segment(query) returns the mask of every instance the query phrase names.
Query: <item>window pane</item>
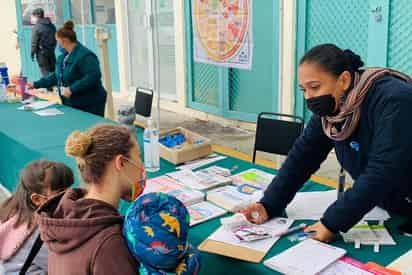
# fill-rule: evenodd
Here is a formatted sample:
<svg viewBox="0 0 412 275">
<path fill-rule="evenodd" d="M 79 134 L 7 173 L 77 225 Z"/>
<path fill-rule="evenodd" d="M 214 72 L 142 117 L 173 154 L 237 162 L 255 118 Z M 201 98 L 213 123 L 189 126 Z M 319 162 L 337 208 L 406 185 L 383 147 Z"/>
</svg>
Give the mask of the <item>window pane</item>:
<svg viewBox="0 0 412 275">
<path fill-rule="evenodd" d="M 94 6 L 95 16 L 95 24 L 114 24 L 116 23 L 115 14 L 115 7 L 114 0 L 95 0 L 94 2 L 95 8 Z"/>
<path fill-rule="evenodd" d="M 135 1 L 127 1 L 128 23 L 129 52 L 130 64 L 130 74 L 131 86 L 136 87 L 152 88 L 153 86 L 152 80 L 150 76 L 149 69 L 151 66 L 149 59 L 148 38 L 147 30 L 144 26 L 144 12 L 146 8 L 146 4 L 145 1 Z"/>
<path fill-rule="evenodd" d="M 63 24 L 63 13 L 61 0 L 21 0 L 22 12 L 22 17 L 23 25 L 31 25 L 31 22 L 30 22 L 32 11 L 37 8 L 42 8 L 45 13 L 45 17 L 50 18 L 53 23 L 59 25 Z"/>
<path fill-rule="evenodd" d="M 71 5 L 71 10 L 72 20 L 76 23 L 74 24 L 80 25 L 85 24 L 85 25 L 89 24 L 93 24 L 92 23 L 90 16 L 90 8 L 91 10 L 90 4 L 90 0 L 72 0 L 70 1 Z"/>
</svg>

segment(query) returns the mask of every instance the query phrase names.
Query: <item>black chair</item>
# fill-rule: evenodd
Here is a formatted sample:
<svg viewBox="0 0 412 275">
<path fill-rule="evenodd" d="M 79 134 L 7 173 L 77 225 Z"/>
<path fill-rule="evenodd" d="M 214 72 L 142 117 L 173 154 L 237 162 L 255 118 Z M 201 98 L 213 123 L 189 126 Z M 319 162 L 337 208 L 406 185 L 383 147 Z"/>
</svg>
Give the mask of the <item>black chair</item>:
<svg viewBox="0 0 412 275">
<path fill-rule="evenodd" d="M 263 151 L 263 152 L 281 155 L 287 155 L 297 138 L 302 134 L 304 127 L 304 121 L 302 117 L 277 113 L 263 112 L 258 115 L 255 142 L 253 153 L 253 163 L 255 163 L 256 155 L 256 151 Z"/>
<path fill-rule="evenodd" d="M 150 117 L 151 115 L 152 106 L 153 98 L 153 90 L 148 89 L 144 88 L 137 88 L 136 90 L 135 103 L 135 110 L 136 114 L 146 117 Z"/>
</svg>

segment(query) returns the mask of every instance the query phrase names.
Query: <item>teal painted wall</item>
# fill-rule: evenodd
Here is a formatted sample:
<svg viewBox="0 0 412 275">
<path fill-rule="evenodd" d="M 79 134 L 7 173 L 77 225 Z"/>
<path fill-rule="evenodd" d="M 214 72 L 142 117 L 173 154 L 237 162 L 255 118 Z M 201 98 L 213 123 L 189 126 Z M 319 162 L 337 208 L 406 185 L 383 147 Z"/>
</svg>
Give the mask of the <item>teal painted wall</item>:
<svg viewBox="0 0 412 275">
<path fill-rule="evenodd" d="M 330 0 L 326 1 L 320 0 L 297 0 L 297 34 L 296 69 L 299 60 L 307 50 L 316 45 L 323 43 L 334 43 L 343 48 L 349 48 L 361 55 L 367 66 L 385 66 L 403 71 L 408 74 L 412 75 L 412 20 L 412 0 L 366 0 L 362 1 L 354 0 Z M 306 120 L 310 117 L 310 113 L 306 109 L 302 93 L 298 89 L 296 80 L 295 97 L 295 114 L 305 115 Z"/>
</svg>

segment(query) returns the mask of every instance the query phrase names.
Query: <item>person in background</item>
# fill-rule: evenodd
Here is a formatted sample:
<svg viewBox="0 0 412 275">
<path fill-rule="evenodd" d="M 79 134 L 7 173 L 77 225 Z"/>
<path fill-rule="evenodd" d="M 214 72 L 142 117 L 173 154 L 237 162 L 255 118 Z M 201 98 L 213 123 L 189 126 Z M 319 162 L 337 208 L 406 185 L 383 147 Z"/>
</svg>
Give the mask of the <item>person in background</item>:
<svg viewBox="0 0 412 275">
<path fill-rule="evenodd" d="M 28 84 L 28 88 L 49 88 L 57 85 L 59 89 L 59 93 L 63 104 L 74 108 L 100 116 L 104 116 L 106 100 L 107 95 L 101 80 L 102 77 L 98 58 L 93 52 L 82 45 L 77 40 L 77 36 L 74 30 L 74 23 L 68 20 L 61 29 L 57 30 L 56 37 L 61 54 L 58 58 L 55 72 L 37 81 Z"/>
<path fill-rule="evenodd" d="M 56 29 L 55 25 L 51 22 L 49 18 L 44 18 L 44 9 L 38 8 L 33 10 L 31 18 L 32 29 L 31 50 L 31 56 L 32 60 L 36 59 L 43 77 L 47 77 L 51 73 L 55 71 L 56 59 L 55 55 L 56 41 L 55 35 L 56 33 Z"/>
<path fill-rule="evenodd" d="M 70 168 L 61 163 L 53 162 L 45 160 L 39 160 L 30 163 L 22 170 L 16 192 L 1 205 L 0 210 L 0 264 L 5 275 L 18 275 L 35 241 L 39 234 L 37 223 L 35 219 L 35 210 L 44 203 L 51 197 L 63 191 L 72 185 L 74 181 L 73 174 Z M 47 258 L 48 252 L 46 247 L 42 246 L 26 273 L 40 275 L 47 274 L 48 266 Z"/>
<path fill-rule="evenodd" d="M 70 189 L 65 193 L 50 200 L 37 211 L 39 227 L 42 238 L 49 248 L 49 275 L 84 275 L 88 274 L 105 275 L 120 274 L 124 275 L 135 274 L 138 269 L 138 264 L 134 258 L 129 252 L 122 234 L 123 219 L 118 212 L 120 198 L 129 201 L 133 200 L 142 193 L 145 183 L 145 178 L 138 145 L 134 133 L 124 126 L 106 124 L 100 124 L 84 132 L 75 131 L 68 138 L 66 142 L 66 153 L 76 159 L 83 181 L 88 185 L 88 189 Z"/>
</svg>

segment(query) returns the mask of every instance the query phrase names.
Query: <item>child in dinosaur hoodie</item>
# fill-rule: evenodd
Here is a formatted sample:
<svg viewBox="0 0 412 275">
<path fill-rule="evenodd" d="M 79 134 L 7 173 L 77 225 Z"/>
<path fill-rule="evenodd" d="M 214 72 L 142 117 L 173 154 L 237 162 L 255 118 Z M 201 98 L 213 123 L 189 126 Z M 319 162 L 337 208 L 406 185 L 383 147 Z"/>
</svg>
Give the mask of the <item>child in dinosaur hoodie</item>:
<svg viewBox="0 0 412 275">
<path fill-rule="evenodd" d="M 199 273 L 201 260 L 200 255 L 188 242 L 188 236 L 190 217 L 186 208 L 180 201 L 173 197 L 162 193 L 149 193 L 142 196 L 131 205 L 126 214 L 123 233 L 130 251 L 141 264 L 140 269 L 140 274 L 157 275 L 173 274 L 184 275 L 194 275 Z"/>
</svg>

